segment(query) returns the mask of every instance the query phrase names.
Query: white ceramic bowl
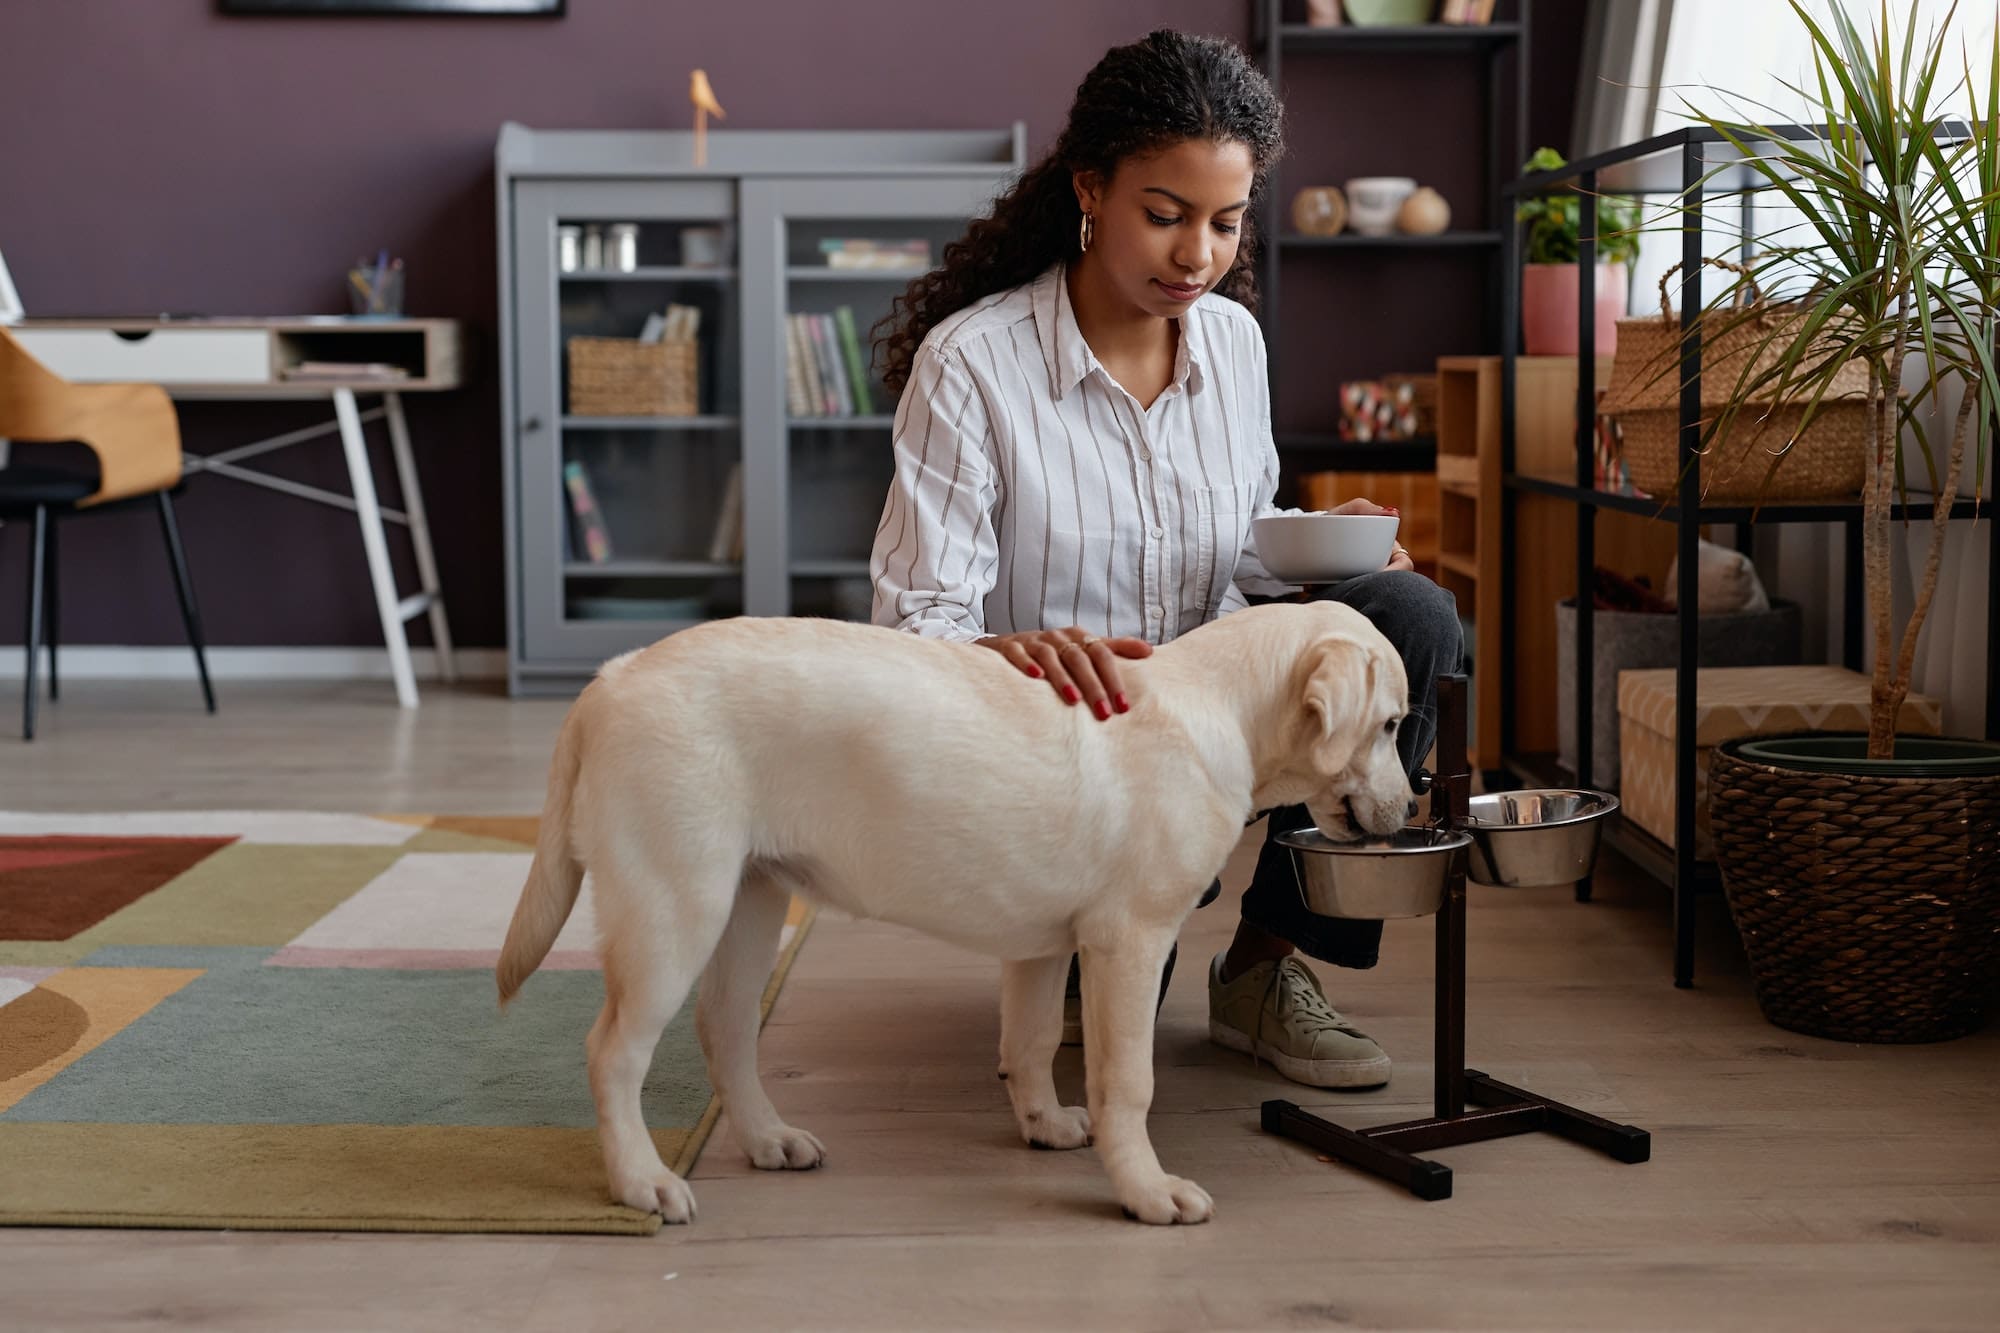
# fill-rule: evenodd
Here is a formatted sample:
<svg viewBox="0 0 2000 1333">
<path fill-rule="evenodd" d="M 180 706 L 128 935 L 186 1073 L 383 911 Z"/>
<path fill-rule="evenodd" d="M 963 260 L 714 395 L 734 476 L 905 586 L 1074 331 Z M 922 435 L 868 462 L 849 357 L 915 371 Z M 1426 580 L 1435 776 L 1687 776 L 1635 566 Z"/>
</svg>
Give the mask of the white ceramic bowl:
<svg viewBox="0 0 2000 1333">
<path fill-rule="evenodd" d="M 1347 180 L 1344 192 L 1349 205 L 1349 225 L 1355 232 L 1375 236 L 1389 235 L 1394 230 L 1397 216 L 1403 203 L 1418 187 L 1417 181 L 1407 177 L 1364 177 Z"/>
<path fill-rule="evenodd" d="M 1266 568 L 1278 578 L 1295 583 L 1327 582 L 1379 571 L 1389 560 L 1401 519 L 1396 515 L 1351 515 L 1309 513 L 1270 515 L 1253 520 L 1253 534 L 1257 552 Z"/>
</svg>

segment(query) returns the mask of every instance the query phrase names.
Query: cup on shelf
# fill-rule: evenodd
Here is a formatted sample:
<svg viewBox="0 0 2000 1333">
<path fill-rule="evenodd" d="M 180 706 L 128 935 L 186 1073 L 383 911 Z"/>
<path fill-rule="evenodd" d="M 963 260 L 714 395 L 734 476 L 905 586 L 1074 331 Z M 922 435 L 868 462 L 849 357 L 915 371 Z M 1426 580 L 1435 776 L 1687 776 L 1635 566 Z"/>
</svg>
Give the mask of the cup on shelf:
<svg viewBox="0 0 2000 1333">
<path fill-rule="evenodd" d="M 615 223 L 610 226 L 607 253 L 608 266 L 616 271 L 628 273 L 635 271 L 639 265 L 639 226 L 635 223 Z"/>
<path fill-rule="evenodd" d="M 563 273 L 576 273 L 581 266 L 582 244 L 582 228 L 575 224 L 562 224 L 557 227 L 557 269 Z"/>
<path fill-rule="evenodd" d="M 684 268 L 712 269 L 724 267 L 725 259 L 725 243 L 723 229 L 719 227 L 698 226 L 683 228 L 679 234 L 681 263 Z"/>
</svg>

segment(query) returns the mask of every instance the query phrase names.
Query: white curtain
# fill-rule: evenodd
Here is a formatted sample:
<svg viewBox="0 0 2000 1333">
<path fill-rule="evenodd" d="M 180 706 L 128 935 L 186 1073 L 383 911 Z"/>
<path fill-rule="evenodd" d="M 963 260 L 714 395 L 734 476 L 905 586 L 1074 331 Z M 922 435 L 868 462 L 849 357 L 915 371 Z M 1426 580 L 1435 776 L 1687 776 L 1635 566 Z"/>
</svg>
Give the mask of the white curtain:
<svg viewBox="0 0 2000 1333">
<path fill-rule="evenodd" d="M 1586 16 L 1570 157 L 1579 158 L 1648 137 L 1652 130 L 1659 95 L 1670 13 L 1677 0 L 1597 0 Z"/>
<path fill-rule="evenodd" d="M 1655 134 L 1688 125 L 1688 106 L 1720 116 L 1770 123 L 1817 120 L 1791 85 L 1813 87 L 1810 37 L 1786 0 L 1671 0 L 1650 129 Z M 1960 521 L 1949 534 L 1938 586 L 1920 643 L 1913 689 L 1944 700 L 1946 731 L 1963 735 L 1982 735 L 1985 721 L 1987 571 L 1991 521 L 1983 516 L 1976 528 Z M 1808 649 L 1818 643 L 1830 662 L 1840 658 L 1843 545 L 1839 528 L 1790 525 L 1760 530 L 1755 553 L 1768 587 L 1804 606 Z M 1659 277 L 1681 258 L 1680 236 L 1658 215 L 1650 216 L 1632 276 L 1633 313 L 1659 310 Z M 1983 80 L 1983 62 L 2000 9 L 2000 0 L 1960 0 L 1953 30 L 1972 56 L 1973 77 Z M 1929 526 L 1912 525 L 1899 547 L 1894 577 L 1894 622 L 1903 625 L 1914 599 L 1914 575 L 1928 551 Z M 1739 220 L 1733 200 L 1704 219 L 1710 257 L 1736 258 Z M 1942 22 L 1951 0 L 1902 0 L 1888 7 L 1892 26 L 1913 10 L 1929 28 Z M 1958 394 L 1949 386 L 1930 405 L 1927 429 L 1933 441 L 1945 441 Z M 1756 203 L 1750 233 L 1764 237 L 1787 225 L 1789 212 L 1764 197 Z M 1963 67 L 1948 54 L 1939 82 L 1956 90 L 1941 111 L 1964 110 Z M 1879 0 L 1837 0 L 1866 32 L 1880 19 Z M 1816 20 L 1830 13 L 1836 0 L 1809 0 Z M 1923 366 L 1914 360 L 1906 369 L 1906 384 L 1922 384 Z M 1712 297 L 1726 277 L 1711 269 L 1704 288 Z M 1994 459 L 1990 454 L 1986 495 L 1994 496 Z M 1963 494 L 1973 490 L 1969 461 L 1962 482 Z M 1864 653 L 1872 666 L 1872 643 L 1864 632 Z"/>
</svg>

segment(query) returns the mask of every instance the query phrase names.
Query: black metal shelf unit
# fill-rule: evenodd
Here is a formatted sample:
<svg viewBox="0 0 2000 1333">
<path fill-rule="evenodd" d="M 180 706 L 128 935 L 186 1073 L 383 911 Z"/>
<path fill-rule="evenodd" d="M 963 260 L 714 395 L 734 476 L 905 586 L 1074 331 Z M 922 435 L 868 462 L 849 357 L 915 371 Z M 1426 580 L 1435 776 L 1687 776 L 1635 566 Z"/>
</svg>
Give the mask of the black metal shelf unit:
<svg viewBox="0 0 2000 1333">
<path fill-rule="evenodd" d="M 1858 671 L 1863 661 L 1862 506 L 1859 502 L 1751 505 L 1702 503 L 1699 454 L 1701 349 L 1697 332 L 1709 201 L 1735 197 L 1744 222 L 1739 233 L 1747 247 L 1752 194 L 1771 185 L 1761 173 L 1742 165 L 1744 154 L 1714 130 L 1688 126 L 1511 181 L 1502 192 L 1509 208 L 1518 199 L 1577 187 L 1587 200 L 1602 195 L 1676 195 L 1683 213 L 1681 320 L 1684 331 L 1680 407 L 1681 474 L 1676 496 L 1658 498 L 1606 491 L 1593 485 L 1594 384 L 1580 375 L 1575 409 L 1576 481 L 1570 485 L 1516 473 L 1514 421 L 1522 260 L 1518 227 L 1503 224 L 1504 320 L 1501 427 L 1503 478 L 1510 489 L 1569 500 L 1576 505 L 1576 587 L 1590 588 L 1595 564 L 1595 518 L 1600 509 L 1635 513 L 1675 525 L 1678 560 L 1676 607 L 1699 606 L 1697 544 L 1702 524 L 1734 524 L 1740 546 L 1754 524 L 1836 521 L 1845 525 L 1843 664 Z M 1671 848 L 1615 816 L 1608 840 L 1673 890 L 1675 985 L 1692 986 L 1696 893 L 1716 880 L 1715 867 L 1696 856 L 1695 810 L 1698 617 L 1677 613 L 1674 840 Z M 1594 656 L 1592 600 L 1577 596 L 1574 643 L 1575 786 L 1590 787 L 1594 721 L 1588 667 Z M 1595 362 L 1596 208 L 1585 207 L 1579 251 L 1579 365 Z M 1502 748 L 1507 768 L 1531 781 L 1561 780 L 1548 757 L 1517 754 L 1511 713 L 1502 720 Z M 1986 643 L 1989 664 L 2000 664 L 2000 539 L 1990 543 Z M 1513 583 L 1506 581 L 1499 670 L 1509 672 L 1515 616 Z M 2000 670 L 1988 669 L 1985 734 L 2000 740 Z M 1796 142 L 1825 142 L 1825 126 L 1771 126 L 1772 136 Z M 1513 505 L 1502 505 L 1502 563 L 1512 564 L 1516 547 Z M 1936 506 L 1918 503 L 1896 507 L 1898 517 L 1928 518 Z M 1975 518 L 1982 506 L 1972 498 L 1954 504 L 1952 518 Z"/>
<path fill-rule="evenodd" d="M 1464 56 L 1479 61 L 1487 133 L 1483 159 L 1487 216 L 1483 229 L 1450 231 L 1438 236 L 1402 235 L 1375 237 L 1349 233 L 1323 237 L 1287 232 L 1280 165 L 1269 172 L 1259 218 L 1258 282 L 1271 388 L 1275 399 L 1283 355 L 1278 320 L 1282 262 L 1334 263 L 1349 255 L 1488 252 L 1485 348 L 1500 345 L 1506 325 L 1502 315 L 1505 183 L 1514 177 L 1512 164 L 1527 157 L 1530 0 L 1514 0 L 1515 18 L 1482 25 L 1426 24 L 1402 26 L 1315 26 L 1285 20 L 1286 0 L 1253 0 L 1253 47 L 1261 53 L 1264 74 L 1281 93 L 1285 56 L 1372 58 L 1390 55 Z M 1431 471 L 1435 466 L 1435 441 L 1428 439 L 1352 444 L 1328 435 L 1281 433 L 1276 441 L 1281 455 L 1339 468 L 1366 471 Z M 1502 62 L 1513 54 L 1512 107 L 1503 98 Z"/>
</svg>

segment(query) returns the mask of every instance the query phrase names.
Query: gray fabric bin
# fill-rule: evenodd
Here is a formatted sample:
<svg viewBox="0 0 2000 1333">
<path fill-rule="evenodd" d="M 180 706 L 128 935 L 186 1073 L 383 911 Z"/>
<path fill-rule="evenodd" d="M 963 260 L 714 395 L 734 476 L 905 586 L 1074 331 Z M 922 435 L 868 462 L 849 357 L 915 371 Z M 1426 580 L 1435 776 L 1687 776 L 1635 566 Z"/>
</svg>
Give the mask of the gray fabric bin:
<svg viewBox="0 0 2000 1333">
<path fill-rule="evenodd" d="M 1591 786 L 1616 792 L 1620 776 L 1617 691 L 1619 671 L 1674 667 L 1678 657 L 1678 616 L 1599 609 L 1594 612 L 1593 751 Z M 1774 598 L 1768 611 L 1702 616 L 1698 632 L 1698 666 L 1733 667 L 1799 664 L 1802 629 L 1801 609 L 1796 603 Z M 1573 773 L 1576 750 L 1574 697 L 1575 603 L 1572 597 L 1556 605 L 1558 643 L 1557 666 L 1559 759 Z"/>
</svg>

